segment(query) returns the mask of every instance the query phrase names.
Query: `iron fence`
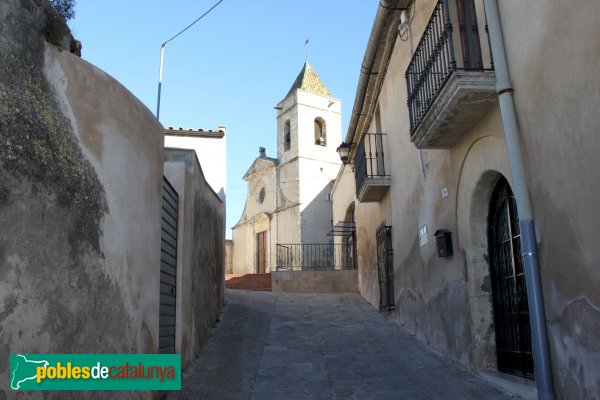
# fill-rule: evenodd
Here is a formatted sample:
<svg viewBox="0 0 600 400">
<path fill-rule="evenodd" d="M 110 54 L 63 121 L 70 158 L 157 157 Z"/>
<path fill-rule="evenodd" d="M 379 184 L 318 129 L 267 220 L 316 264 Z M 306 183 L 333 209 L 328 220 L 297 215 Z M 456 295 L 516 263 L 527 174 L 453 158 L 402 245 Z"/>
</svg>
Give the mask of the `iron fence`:
<svg viewBox="0 0 600 400">
<path fill-rule="evenodd" d="M 355 269 L 353 253 L 352 247 L 345 244 L 330 244 L 276 244 L 276 271 L 309 271 L 340 270 Z"/>
<path fill-rule="evenodd" d="M 355 179 L 357 195 L 360 191 L 363 184 L 368 177 L 380 177 L 387 176 L 384 159 L 384 138 L 385 134 L 381 133 L 366 133 L 360 141 L 354 164 Z"/>
</svg>

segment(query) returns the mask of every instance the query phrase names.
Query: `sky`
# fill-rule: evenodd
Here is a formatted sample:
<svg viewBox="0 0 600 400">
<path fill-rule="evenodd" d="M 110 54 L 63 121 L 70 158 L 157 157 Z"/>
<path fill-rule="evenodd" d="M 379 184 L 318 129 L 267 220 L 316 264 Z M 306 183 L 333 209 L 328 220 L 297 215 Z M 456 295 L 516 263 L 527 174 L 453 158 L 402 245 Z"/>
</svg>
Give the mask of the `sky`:
<svg viewBox="0 0 600 400">
<path fill-rule="evenodd" d="M 333 95 L 342 101 L 342 137 L 346 133 L 354 101 L 361 64 L 378 4 L 376 0 L 224 0 L 212 12 L 165 47 L 160 120 L 165 127 L 216 129 L 220 125 L 227 126 L 227 238 L 231 237 L 231 228 L 237 223 L 243 211 L 246 197 L 246 186 L 242 177 L 257 156 L 259 146 L 266 147 L 268 156 L 276 157 L 277 134 L 275 105 L 284 98 L 302 67 L 306 57 Z M 156 109 L 160 46 L 213 6 L 219 0 L 148 0 L 144 1 L 102 0 L 78 0 L 75 17 L 69 24 L 75 37 L 83 43 L 82 57 L 114 77 L 155 113 Z M 305 49 L 305 38 L 310 41 Z"/>
</svg>

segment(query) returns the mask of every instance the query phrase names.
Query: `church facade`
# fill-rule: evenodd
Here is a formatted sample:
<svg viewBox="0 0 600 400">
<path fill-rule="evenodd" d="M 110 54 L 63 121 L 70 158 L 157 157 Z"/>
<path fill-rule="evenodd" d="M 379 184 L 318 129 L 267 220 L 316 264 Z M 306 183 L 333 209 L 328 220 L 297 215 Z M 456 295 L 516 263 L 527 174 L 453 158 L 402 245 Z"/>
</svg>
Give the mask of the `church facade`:
<svg viewBox="0 0 600 400">
<path fill-rule="evenodd" d="M 333 243 L 331 237 L 327 235 L 332 226 L 332 209 L 330 196 L 332 185 L 341 165 L 336 149 L 341 141 L 341 101 L 334 98 L 311 66 L 306 63 L 283 100 L 275 108 L 277 112 L 277 158 L 268 157 L 264 148 L 260 148 L 259 155 L 243 177 L 248 186 L 246 204 L 240 220 L 233 228 L 233 273 L 263 273 L 275 270 L 277 263 L 277 248 L 311 244 L 322 245 Z"/>
</svg>

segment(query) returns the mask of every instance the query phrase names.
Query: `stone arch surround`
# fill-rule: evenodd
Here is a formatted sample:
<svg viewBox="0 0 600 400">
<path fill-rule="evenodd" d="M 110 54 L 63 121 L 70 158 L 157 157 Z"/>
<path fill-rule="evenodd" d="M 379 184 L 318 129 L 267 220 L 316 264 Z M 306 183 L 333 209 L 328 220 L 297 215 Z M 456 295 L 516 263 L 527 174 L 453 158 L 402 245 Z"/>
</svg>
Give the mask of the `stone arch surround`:
<svg viewBox="0 0 600 400">
<path fill-rule="evenodd" d="M 512 186 L 509 161 L 506 146 L 503 140 L 497 137 L 486 136 L 474 142 L 469 149 L 461 167 L 457 196 L 458 247 L 465 253 L 466 273 L 472 342 L 471 357 L 476 368 L 486 370 L 495 370 L 497 366 L 490 278 L 487 243 L 487 221 L 491 196 L 498 179 L 503 175 Z"/>
</svg>

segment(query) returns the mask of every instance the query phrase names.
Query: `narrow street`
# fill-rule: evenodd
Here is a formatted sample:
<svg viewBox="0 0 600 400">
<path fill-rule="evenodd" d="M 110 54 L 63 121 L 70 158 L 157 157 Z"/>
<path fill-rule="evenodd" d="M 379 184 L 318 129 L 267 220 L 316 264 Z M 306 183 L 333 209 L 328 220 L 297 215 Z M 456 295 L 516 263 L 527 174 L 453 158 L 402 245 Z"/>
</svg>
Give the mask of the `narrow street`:
<svg viewBox="0 0 600 400">
<path fill-rule="evenodd" d="M 356 294 L 299 294 L 227 290 L 227 302 L 220 321 L 200 357 L 184 373 L 181 392 L 171 392 L 168 398 L 173 399 L 374 399 L 505 399 L 512 397 L 491 386 L 459 365 L 435 353 L 420 341 L 402 331 L 398 325 L 379 313 Z"/>
</svg>

